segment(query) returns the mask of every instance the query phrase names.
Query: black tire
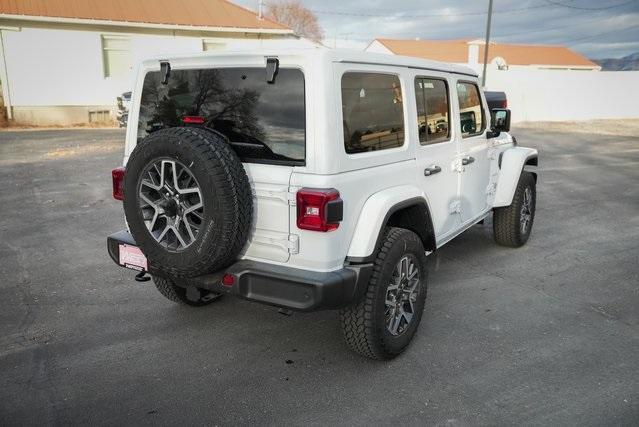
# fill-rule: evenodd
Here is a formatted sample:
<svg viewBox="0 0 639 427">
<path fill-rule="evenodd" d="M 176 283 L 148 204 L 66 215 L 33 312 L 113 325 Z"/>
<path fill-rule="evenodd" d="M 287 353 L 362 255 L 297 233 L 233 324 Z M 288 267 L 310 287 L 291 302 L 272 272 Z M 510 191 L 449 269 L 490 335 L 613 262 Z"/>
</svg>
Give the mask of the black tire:
<svg viewBox="0 0 639 427">
<path fill-rule="evenodd" d="M 235 260 L 247 241 L 251 223 L 253 210 L 251 188 L 242 163 L 223 136 L 214 132 L 196 128 L 170 128 L 155 132 L 143 139 L 131 153 L 127 166 L 124 183 L 124 209 L 129 228 L 137 244 L 148 259 L 151 271 L 156 269 L 171 277 L 193 277 L 225 268 Z M 203 216 L 198 234 L 187 247 L 180 251 L 171 251 L 156 241 L 147 228 L 139 202 L 140 198 L 139 191 L 145 170 L 152 164 L 163 159 L 173 160 L 188 166 L 200 189 L 203 206 Z"/>
<path fill-rule="evenodd" d="M 494 209 L 493 220 L 493 227 L 494 239 L 499 245 L 516 248 L 524 245 L 528 240 L 531 233 L 535 215 L 536 201 L 536 183 L 533 174 L 529 172 L 522 172 L 519 179 L 511 205 Z M 522 209 L 527 198 L 527 192 L 530 196 L 530 202 L 527 215 Z M 526 226 L 522 224 L 525 216 L 529 215 L 529 219 Z"/>
<path fill-rule="evenodd" d="M 223 295 L 211 291 L 191 286 L 191 287 L 186 288 L 175 285 L 172 281 L 162 278 L 154 277 L 153 280 L 158 291 L 166 298 L 174 302 L 196 307 L 206 306 L 219 299 Z"/>
<path fill-rule="evenodd" d="M 399 228 L 389 228 L 385 231 L 383 242 L 378 250 L 374 263 L 372 275 L 365 294 L 360 301 L 340 311 L 341 325 L 345 340 L 350 349 L 366 357 L 374 359 L 390 359 L 396 357 L 408 346 L 420 323 L 427 293 L 427 261 L 422 242 L 416 234 L 408 230 Z M 415 262 L 419 270 L 418 290 L 416 300 L 413 304 L 412 319 L 399 335 L 393 335 L 387 327 L 386 296 L 393 279 L 396 266 L 406 255 Z"/>
</svg>

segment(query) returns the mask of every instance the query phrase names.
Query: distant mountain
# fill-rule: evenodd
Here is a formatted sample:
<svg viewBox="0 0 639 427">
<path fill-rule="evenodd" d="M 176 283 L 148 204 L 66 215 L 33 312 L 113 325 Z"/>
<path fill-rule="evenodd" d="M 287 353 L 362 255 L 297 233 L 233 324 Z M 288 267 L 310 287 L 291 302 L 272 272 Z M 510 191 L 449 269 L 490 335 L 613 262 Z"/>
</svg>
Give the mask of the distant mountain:
<svg viewBox="0 0 639 427">
<path fill-rule="evenodd" d="M 620 58 L 615 58 L 593 59 L 593 61 L 598 64 L 602 67 L 602 71 L 624 71 L 639 70 L 639 52 Z"/>
</svg>

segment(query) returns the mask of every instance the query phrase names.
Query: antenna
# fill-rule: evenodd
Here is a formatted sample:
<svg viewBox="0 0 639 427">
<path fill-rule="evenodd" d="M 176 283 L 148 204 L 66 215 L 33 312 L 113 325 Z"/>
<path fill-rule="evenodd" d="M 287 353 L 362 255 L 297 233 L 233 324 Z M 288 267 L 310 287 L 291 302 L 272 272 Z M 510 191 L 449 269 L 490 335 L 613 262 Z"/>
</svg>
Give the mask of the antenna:
<svg viewBox="0 0 639 427">
<path fill-rule="evenodd" d="M 262 0 L 258 0 L 258 19 L 262 20 L 263 18 L 263 11 L 264 1 Z"/>
</svg>

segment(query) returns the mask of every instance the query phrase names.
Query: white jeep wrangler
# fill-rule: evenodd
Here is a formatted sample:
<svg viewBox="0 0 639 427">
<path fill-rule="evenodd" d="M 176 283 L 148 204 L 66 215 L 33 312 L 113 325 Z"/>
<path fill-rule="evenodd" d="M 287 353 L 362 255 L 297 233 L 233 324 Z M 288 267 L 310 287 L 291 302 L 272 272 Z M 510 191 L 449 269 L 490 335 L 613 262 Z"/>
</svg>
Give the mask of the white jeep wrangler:
<svg viewBox="0 0 639 427">
<path fill-rule="evenodd" d="M 512 247 L 522 246 L 529 237 L 534 220 L 536 174 L 523 170 L 528 165 L 537 166 L 537 150 L 517 146 L 508 132 L 511 113 L 503 108 L 489 112 L 475 73 L 466 67 L 405 57 L 315 48 L 274 52 L 202 54 L 145 61 L 140 65 L 127 129 L 124 167 L 113 170 L 113 196 L 123 201 L 128 229 L 108 236 L 108 251 L 116 264 L 138 270 L 137 280 L 153 279 L 159 291 L 170 300 L 196 306 L 207 305 L 225 293 L 291 310 L 340 309 L 342 327 L 348 347 L 365 356 L 383 359 L 396 356 L 408 345 L 420 322 L 427 292 L 427 255 L 492 213 L 496 243 Z"/>
</svg>

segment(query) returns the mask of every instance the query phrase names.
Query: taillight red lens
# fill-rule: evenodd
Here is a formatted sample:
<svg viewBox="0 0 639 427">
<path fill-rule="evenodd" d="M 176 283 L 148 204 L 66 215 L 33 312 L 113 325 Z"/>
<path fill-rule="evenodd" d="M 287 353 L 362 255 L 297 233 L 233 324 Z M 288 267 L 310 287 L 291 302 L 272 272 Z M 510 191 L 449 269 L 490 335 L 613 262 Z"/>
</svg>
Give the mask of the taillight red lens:
<svg viewBox="0 0 639 427">
<path fill-rule="evenodd" d="M 508 108 L 508 104 L 507 99 L 505 99 L 502 104 L 502 108 Z"/>
<path fill-rule="evenodd" d="M 112 181 L 113 187 L 112 194 L 114 199 L 119 200 L 124 200 L 123 186 L 125 173 L 125 167 L 120 167 L 112 170 Z"/>
<path fill-rule="evenodd" d="M 227 273 L 226 275 L 225 273 L 221 280 L 222 285 L 227 287 L 231 287 L 234 285 L 235 281 L 235 276 Z"/>
<path fill-rule="evenodd" d="M 297 192 L 296 203 L 297 201 L 297 226 L 301 229 L 325 232 L 337 229 L 342 218 L 342 201 L 340 198 L 340 193 L 334 189 L 315 189 L 303 188 Z"/>
<path fill-rule="evenodd" d="M 184 116 L 182 120 L 183 124 L 204 124 L 205 122 L 205 118 L 201 116 Z"/>
</svg>

